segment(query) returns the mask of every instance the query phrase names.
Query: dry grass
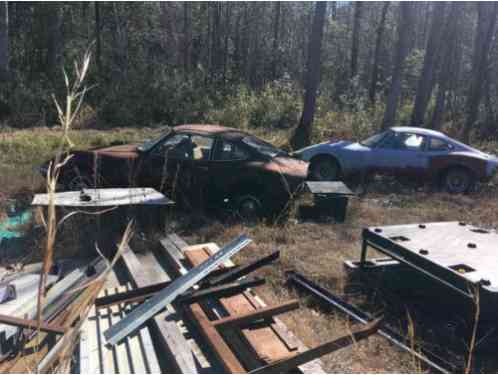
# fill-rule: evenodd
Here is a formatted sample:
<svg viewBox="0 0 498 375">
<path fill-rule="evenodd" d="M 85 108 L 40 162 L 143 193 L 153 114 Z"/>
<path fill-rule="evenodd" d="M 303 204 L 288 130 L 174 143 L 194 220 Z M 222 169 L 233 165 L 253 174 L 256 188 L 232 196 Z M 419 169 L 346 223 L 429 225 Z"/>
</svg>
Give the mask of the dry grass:
<svg viewBox="0 0 498 375">
<path fill-rule="evenodd" d="M 343 268 L 344 259 L 359 259 L 361 229 L 368 226 L 408 223 L 458 220 L 496 228 L 498 224 L 498 202 L 496 193 L 484 193 L 465 196 L 456 196 L 445 194 L 412 193 L 391 195 L 369 194 L 366 198 L 351 200 L 347 220 L 344 224 L 321 223 L 296 223 L 292 219 L 284 226 L 272 226 L 261 224 L 249 228 L 239 224 L 229 226 L 210 220 L 197 219 L 195 225 L 181 233 L 190 243 L 209 242 L 225 243 L 243 231 L 253 238 L 256 245 L 238 254 L 236 260 L 241 263 L 256 259 L 277 249 L 281 250 L 281 260 L 273 267 L 268 267 L 259 272 L 267 278 L 267 283 L 262 289 L 263 296 L 272 303 L 281 302 L 296 295 L 283 286 L 286 270 L 295 269 L 310 277 L 322 285 L 339 293 L 343 293 L 345 274 Z M 356 345 L 351 349 L 346 349 L 323 358 L 326 370 L 330 372 L 421 372 L 420 363 L 389 344 L 381 337 L 374 337 Z M 283 316 L 283 320 L 307 345 L 312 346 L 348 332 L 349 323 L 341 314 L 323 312 L 305 300 L 305 307 Z M 419 347 L 416 328 L 412 327 L 414 332 L 413 345 Z"/>
<path fill-rule="evenodd" d="M 292 218 L 283 225 L 260 224 L 248 227 L 241 224 L 227 224 L 200 216 L 192 216 L 184 220 L 175 229 L 191 243 L 214 241 L 223 244 L 243 232 L 251 236 L 257 245 L 239 254 L 235 260 L 242 263 L 270 253 L 276 249 L 281 250 L 281 261 L 274 267 L 268 267 L 260 272 L 267 280 L 267 285 L 260 290 L 267 301 L 283 301 L 296 295 L 283 286 L 285 270 L 295 269 L 307 275 L 327 288 L 342 293 L 345 279 L 343 260 L 359 258 L 361 229 L 368 226 L 421 222 L 456 220 L 469 222 L 488 227 L 498 228 L 498 195 L 491 186 L 480 193 L 463 196 L 398 191 L 389 194 L 383 190 L 394 191 L 390 189 L 375 189 L 365 197 L 350 201 L 347 220 L 343 224 L 299 222 Z M 28 202 L 31 194 L 42 186 L 43 180 L 33 168 L 53 155 L 61 135 L 60 130 L 42 129 L 15 131 L 6 129 L 0 136 L 0 180 L 3 198 L 22 197 Z M 354 346 L 323 358 L 326 370 L 330 372 L 420 372 L 419 364 L 408 355 L 391 346 L 381 337 L 373 337 Z M 322 311 L 304 298 L 303 308 L 282 317 L 288 326 L 310 347 L 350 331 L 350 323 L 341 315 Z M 67 221 L 58 237 L 54 252 L 57 256 L 78 256 L 94 247 L 95 222 L 93 218 L 79 217 Z M 129 129 L 97 130 L 73 130 L 70 136 L 77 148 L 97 147 L 116 142 L 132 142 L 154 137 L 159 129 Z M 285 140 L 285 134 L 261 130 L 259 136 L 275 143 Z M 40 252 L 40 241 L 34 241 L 32 252 L 36 254 Z"/>
</svg>

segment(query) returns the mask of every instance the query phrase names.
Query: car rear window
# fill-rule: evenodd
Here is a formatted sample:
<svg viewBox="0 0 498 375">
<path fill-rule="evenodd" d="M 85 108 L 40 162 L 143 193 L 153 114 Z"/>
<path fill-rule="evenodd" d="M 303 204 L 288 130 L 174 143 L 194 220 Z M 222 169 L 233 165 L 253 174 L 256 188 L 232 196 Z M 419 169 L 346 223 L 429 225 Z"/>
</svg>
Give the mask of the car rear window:
<svg viewBox="0 0 498 375">
<path fill-rule="evenodd" d="M 444 141 L 440 139 L 436 138 L 430 138 L 429 147 L 429 151 L 448 151 L 452 149 L 453 148 L 451 145 Z"/>
</svg>

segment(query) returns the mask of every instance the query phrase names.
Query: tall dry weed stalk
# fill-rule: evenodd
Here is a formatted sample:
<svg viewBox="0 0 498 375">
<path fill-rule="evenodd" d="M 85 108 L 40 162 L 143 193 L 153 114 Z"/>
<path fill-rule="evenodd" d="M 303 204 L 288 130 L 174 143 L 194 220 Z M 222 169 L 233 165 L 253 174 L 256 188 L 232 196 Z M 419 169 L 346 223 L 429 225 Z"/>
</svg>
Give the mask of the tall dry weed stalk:
<svg viewBox="0 0 498 375">
<path fill-rule="evenodd" d="M 53 256 L 58 226 L 55 203 L 55 194 L 60 173 L 61 168 L 68 162 L 71 156 L 64 156 L 64 152 L 69 150 L 74 146 L 69 137 L 69 131 L 79 112 L 88 88 L 84 84 L 91 58 L 91 54 L 88 49 L 85 53 L 81 64 L 75 61 L 74 66 L 75 80 L 71 82 L 65 70 L 63 71 L 66 89 L 66 101 L 63 112 L 61 105 L 54 95 L 53 99 L 58 113 L 59 121 L 63 131 L 59 148 L 53 161 L 49 165 L 46 178 L 46 188 L 48 196 L 48 206 L 46 218 L 41 214 L 46 232 L 46 244 L 42 270 L 38 288 L 37 313 L 38 330 L 42 322 L 42 311 L 46 296 L 45 293 L 47 277 L 53 265 Z"/>
<path fill-rule="evenodd" d="M 474 322 L 471 336 L 468 351 L 467 363 L 466 364 L 465 373 L 468 374 L 472 372 L 474 357 L 475 349 L 477 345 L 477 334 L 478 326 L 480 318 L 480 291 L 479 286 L 475 286 L 473 291 L 474 291 L 473 295 L 474 311 Z"/>
</svg>

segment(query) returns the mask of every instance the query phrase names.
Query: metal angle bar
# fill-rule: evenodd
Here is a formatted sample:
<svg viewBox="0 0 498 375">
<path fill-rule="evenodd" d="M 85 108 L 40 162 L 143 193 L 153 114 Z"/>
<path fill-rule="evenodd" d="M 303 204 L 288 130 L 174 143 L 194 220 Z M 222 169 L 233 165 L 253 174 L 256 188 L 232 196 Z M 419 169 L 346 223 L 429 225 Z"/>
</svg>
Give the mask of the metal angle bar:
<svg viewBox="0 0 498 375">
<path fill-rule="evenodd" d="M 218 328 L 223 328 L 229 326 L 235 326 L 240 327 L 251 323 L 258 320 L 272 317 L 299 308 L 299 300 L 290 300 L 290 301 L 274 306 L 270 306 L 254 310 L 248 313 L 238 315 L 234 315 L 219 319 L 212 322 L 212 324 Z"/>
<path fill-rule="evenodd" d="M 179 295 L 185 292 L 209 274 L 212 270 L 248 245 L 253 240 L 242 234 L 241 236 L 228 244 L 201 264 L 194 268 L 184 275 L 176 279 L 167 287 L 133 310 L 124 318 L 104 332 L 104 336 L 107 344 L 114 345 L 134 331 L 144 323 L 155 315 L 174 300 Z"/>
<path fill-rule="evenodd" d="M 252 371 L 249 373 L 260 373 L 264 374 L 275 373 L 288 373 L 296 367 L 333 352 L 349 346 L 359 341 L 367 338 L 377 332 L 381 319 L 377 319 L 369 323 L 369 324 L 346 335 L 320 345 L 316 347 L 266 365 Z"/>
<path fill-rule="evenodd" d="M 286 274 L 289 282 L 294 284 L 307 291 L 329 305 L 333 306 L 354 319 L 359 322 L 366 324 L 372 321 L 372 317 L 365 312 L 341 299 L 327 290 L 307 279 L 303 276 L 294 271 L 288 271 Z M 377 333 L 395 345 L 411 354 L 433 369 L 441 373 L 452 373 L 449 370 L 437 364 L 425 355 L 429 355 L 438 361 L 444 362 L 444 365 L 452 368 L 453 372 L 458 370 L 456 366 L 429 352 L 423 354 L 416 351 L 404 343 L 405 339 L 399 334 L 388 327 L 385 326 L 378 329 Z"/>
<path fill-rule="evenodd" d="M 222 297 L 238 293 L 248 288 L 259 286 L 265 283 L 265 280 L 261 278 L 254 278 L 254 279 L 239 281 L 189 292 L 184 293 L 177 298 L 177 302 L 182 303 L 192 303 L 199 300 L 215 296 L 216 297 Z M 140 303 L 154 295 L 159 291 L 171 284 L 171 281 L 167 281 L 144 287 L 134 289 L 124 292 L 98 298 L 95 302 L 95 306 L 100 309 L 109 307 L 113 305 L 127 303 Z"/>
<path fill-rule="evenodd" d="M 248 280 L 244 280 L 212 287 L 182 294 L 177 300 L 179 303 L 190 304 L 204 299 L 213 297 L 218 298 L 230 296 L 243 292 L 245 289 L 254 287 L 262 285 L 265 283 L 265 279 L 261 278 L 256 278 Z"/>
<path fill-rule="evenodd" d="M 259 259 L 247 265 L 238 267 L 229 271 L 224 274 L 217 277 L 206 280 L 206 283 L 212 286 L 234 281 L 254 271 L 259 268 L 271 263 L 279 258 L 280 252 L 276 251 L 271 254 L 265 257 Z"/>
</svg>

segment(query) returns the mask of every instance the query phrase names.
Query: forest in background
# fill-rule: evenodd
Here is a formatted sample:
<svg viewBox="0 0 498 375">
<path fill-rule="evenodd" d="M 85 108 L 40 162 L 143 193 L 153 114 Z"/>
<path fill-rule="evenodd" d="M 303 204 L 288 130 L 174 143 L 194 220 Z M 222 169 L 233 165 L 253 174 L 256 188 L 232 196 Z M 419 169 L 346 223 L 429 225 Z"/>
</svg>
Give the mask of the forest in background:
<svg viewBox="0 0 498 375">
<path fill-rule="evenodd" d="M 296 127 L 293 145 L 300 146 L 311 141 L 311 128 L 329 131 L 345 128 L 358 136 L 392 125 L 414 125 L 446 130 L 466 141 L 472 136 L 491 139 L 498 135 L 498 52 L 496 34 L 497 2 L 236 2 L 72 2 L 2 2 L 0 7 L 0 124 L 14 128 L 55 125 L 58 119 L 51 97 L 65 95 L 63 67 L 70 73 L 74 61 L 89 47 L 92 52 L 92 64 L 88 79 L 89 91 L 76 125 L 80 127 L 149 126 L 209 122 L 244 128 L 290 129 Z"/>
</svg>

